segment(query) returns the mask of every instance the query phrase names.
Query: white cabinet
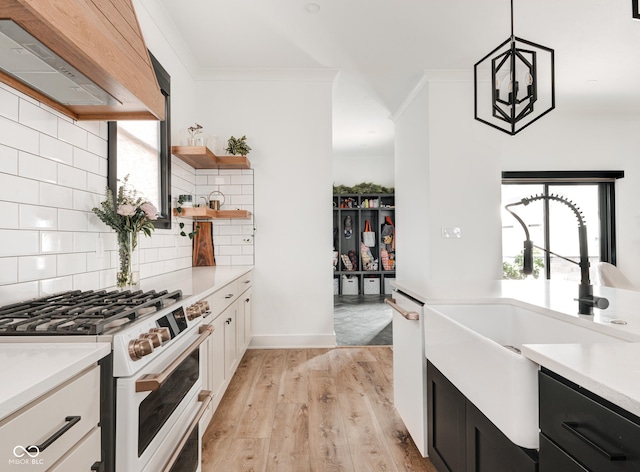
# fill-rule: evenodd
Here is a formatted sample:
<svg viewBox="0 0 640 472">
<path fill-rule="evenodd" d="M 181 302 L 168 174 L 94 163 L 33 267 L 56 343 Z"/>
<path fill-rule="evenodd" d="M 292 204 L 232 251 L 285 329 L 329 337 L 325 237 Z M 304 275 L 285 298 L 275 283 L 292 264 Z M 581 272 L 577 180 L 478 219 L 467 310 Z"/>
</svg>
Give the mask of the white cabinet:
<svg viewBox="0 0 640 472">
<path fill-rule="evenodd" d="M 93 464 L 101 461 L 100 434 L 100 367 L 95 365 L 49 392 L 27 406 L 17 411 L 0 422 L 0 444 L 6 446 L 0 454 L 0 460 L 2 464 L 28 465 L 28 470 L 41 471 L 90 470 Z"/>
<path fill-rule="evenodd" d="M 224 320 L 224 346 L 225 372 L 231 377 L 237 365 L 238 354 L 236 350 L 236 343 L 237 337 L 236 333 L 237 303 L 234 303 L 222 312 L 221 316 Z"/>
<path fill-rule="evenodd" d="M 250 286 L 239 298 L 238 304 L 237 321 L 236 330 L 237 328 L 237 349 L 239 358 L 241 358 L 248 346 L 252 338 L 252 289 Z"/>
<path fill-rule="evenodd" d="M 205 429 L 231 380 L 251 340 L 252 334 L 251 292 L 252 278 L 252 273 L 250 272 L 217 289 L 206 298 L 209 303 L 211 313 L 203 319 L 204 324 L 213 326 L 214 330 L 211 336 L 204 345 L 201 362 L 202 366 L 203 384 L 209 390 L 213 392 L 213 399 L 211 409 L 205 416 L 202 424 Z"/>
<path fill-rule="evenodd" d="M 393 361 L 394 383 L 394 404 L 408 431 L 422 455 L 426 458 L 427 452 L 427 400 L 426 361 L 424 347 L 423 322 L 423 304 L 397 291 L 393 291 L 393 299 L 395 304 L 393 312 Z"/>
</svg>

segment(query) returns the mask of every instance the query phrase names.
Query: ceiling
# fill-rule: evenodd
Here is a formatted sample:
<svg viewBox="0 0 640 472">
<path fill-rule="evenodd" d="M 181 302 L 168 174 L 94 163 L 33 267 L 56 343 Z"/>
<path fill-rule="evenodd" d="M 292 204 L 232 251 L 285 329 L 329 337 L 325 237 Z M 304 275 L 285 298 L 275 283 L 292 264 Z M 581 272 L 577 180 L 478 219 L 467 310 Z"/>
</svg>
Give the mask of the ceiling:
<svg viewBox="0 0 640 472">
<path fill-rule="evenodd" d="M 331 69 L 340 71 L 334 91 L 334 152 L 336 156 L 393 156 L 393 124 L 389 119 L 427 70 L 472 70 L 475 63 L 510 36 L 510 2 L 506 0 L 183 0 L 155 0 L 165 9 L 191 55 L 188 67 L 196 78 L 220 69 L 298 69 Z M 514 0 L 515 36 L 553 48 L 556 56 L 556 107 L 581 113 L 614 114 L 640 114 L 640 21 L 631 19 L 631 0 Z"/>
</svg>

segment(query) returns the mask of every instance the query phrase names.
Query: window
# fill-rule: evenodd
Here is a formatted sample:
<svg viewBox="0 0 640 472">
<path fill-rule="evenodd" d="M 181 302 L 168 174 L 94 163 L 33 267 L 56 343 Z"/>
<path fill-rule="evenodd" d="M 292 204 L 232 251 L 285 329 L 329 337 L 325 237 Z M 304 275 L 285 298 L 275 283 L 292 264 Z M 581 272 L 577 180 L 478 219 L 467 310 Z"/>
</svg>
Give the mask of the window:
<svg viewBox="0 0 640 472">
<path fill-rule="evenodd" d="M 171 225 L 171 199 L 170 190 L 171 186 L 170 149 L 170 77 L 151 53 L 151 60 L 162 92 L 165 97 L 165 121 L 139 120 L 109 122 L 109 165 L 108 176 L 109 186 L 114 194 L 117 194 L 118 181 L 128 174 L 131 186 L 155 205 L 160 214 L 154 223 L 156 228 L 170 229 Z"/>
<path fill-rule="evenodd" d="M 573 172 L 503 172 L 502 206 L 536 194 L 549 195 L 555 194 L 568 198 L 582 211 L 587 231 L 588 254 L 592 269 L 600 260 L 616 264 L 615 237 L 615 180 L 624 176 L 623 171 L 577 171 Z M 541 278 L 560 280 L 580 281 L 578 223 L 571 209 L 560 203 L 544 199 L 513 208 L 528 227 L 533 244 L 548 251 L 534 247 L 534 274 Z M 502 212 L 503 265 L 505 278 L 520 278 L 521 258 L 525 236 L 519 223 L 507 211 Z"/>
</svg>

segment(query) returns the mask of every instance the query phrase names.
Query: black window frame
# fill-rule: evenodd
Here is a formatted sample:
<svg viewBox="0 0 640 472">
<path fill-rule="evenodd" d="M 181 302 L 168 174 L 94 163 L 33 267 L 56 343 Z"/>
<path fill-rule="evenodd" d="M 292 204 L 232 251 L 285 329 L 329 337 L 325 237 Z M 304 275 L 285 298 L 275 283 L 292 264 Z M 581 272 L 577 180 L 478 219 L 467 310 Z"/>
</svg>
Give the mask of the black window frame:
<svg viewBox="0 0 640 472">
<path fill-rule="evenodd" d="M 171 192 L 171 114 L 170 87 L 171 83 L 170 76 L 149 50 L 149 54 L 160 89 L 165 98 L 165 120 L 159 122 L 160 130 L 159 171 L 160 201 L 159 216 L 153 223 L 156 229 L 171 229 L 171 203 L 172 199 Z M 108 123 L 108 185 L 115 198 L 118 186 L 117 175 L 117 122 L 112 121 Z"/>
<path fill-rule="evenodd" d="M 502 185 L 533 184 L 542 185 L 545 194 L 549 195 L 549 187 L 556 185 L 598 185 L 598 200 L 600 219 L 600 261 L 617 265 L 616 236 L 615 185 L 616 180 L 624 177 L 624 170 L 609 171 L 502 171 Z M 548 247 L 550 237 L 549 200 L 543 200 L 544 216 L 544 247 Z M 545 262 L 546 279 L 551 279 L 550 253 L 544 252 Z"/>
</svg>

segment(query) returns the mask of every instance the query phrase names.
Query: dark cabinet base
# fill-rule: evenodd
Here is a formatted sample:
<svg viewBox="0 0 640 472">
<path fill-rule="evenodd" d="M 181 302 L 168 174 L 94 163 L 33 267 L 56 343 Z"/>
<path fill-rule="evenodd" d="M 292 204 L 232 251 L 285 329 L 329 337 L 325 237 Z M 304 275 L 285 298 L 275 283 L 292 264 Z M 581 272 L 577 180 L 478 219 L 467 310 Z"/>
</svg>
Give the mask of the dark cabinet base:
<svg viewBox="0 0 640 472">
<path fill-rule="evenodd" d="M 439 472 L 537 472 L 537 451 L 524 449 L 514 444 L 447 379 L 437 368 L 427 361 L 428 397 L 428 449 L 430 458 Z"/>
</svg>

